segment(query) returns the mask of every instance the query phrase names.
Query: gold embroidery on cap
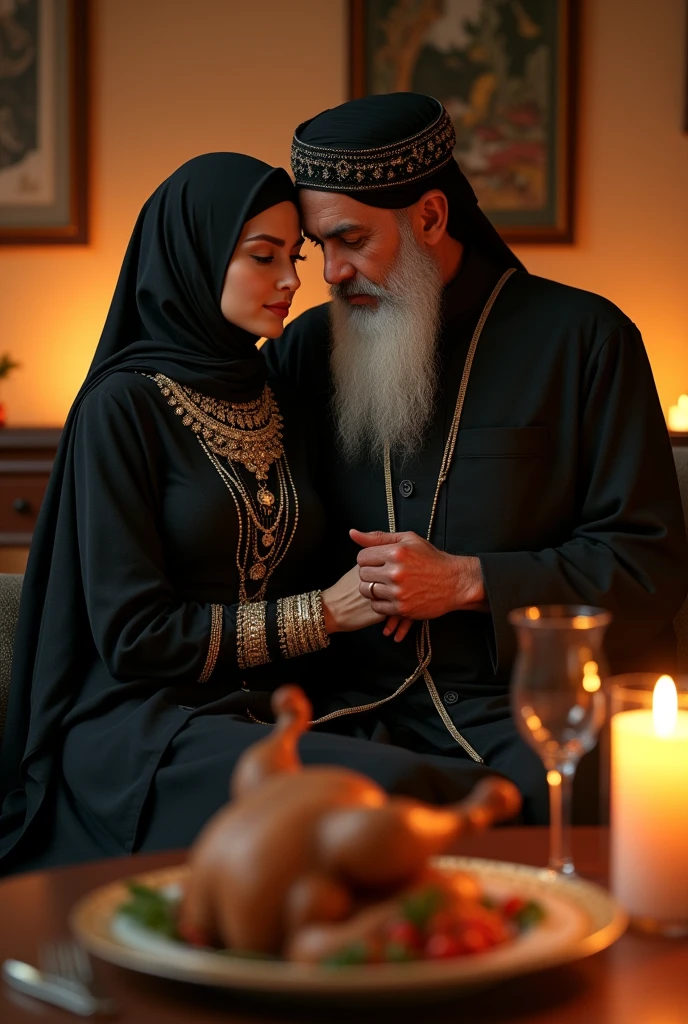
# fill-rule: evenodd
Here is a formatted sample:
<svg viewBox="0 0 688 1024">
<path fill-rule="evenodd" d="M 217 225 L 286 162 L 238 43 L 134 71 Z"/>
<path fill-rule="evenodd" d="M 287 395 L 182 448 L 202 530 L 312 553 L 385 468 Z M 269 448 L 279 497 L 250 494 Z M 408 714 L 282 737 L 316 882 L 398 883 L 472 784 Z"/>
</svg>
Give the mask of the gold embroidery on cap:
<svg viewBox="0 0 688 1024">
<path fill-rule="evenodd" d="M 297 184 L 329 190 L 361 191 L 408 183 L 425 177 L 437 171 L 451 160 L 456 142 L 455 130 L 447 111 L 442 107 L 437 119 L 424 130 L 407 139 L 380 147 L 355 150 L 330 149 L 302 142 L 298 137 L 299 127 L 293 138 L 291 154 L 292 168 Z"/>
</svg>

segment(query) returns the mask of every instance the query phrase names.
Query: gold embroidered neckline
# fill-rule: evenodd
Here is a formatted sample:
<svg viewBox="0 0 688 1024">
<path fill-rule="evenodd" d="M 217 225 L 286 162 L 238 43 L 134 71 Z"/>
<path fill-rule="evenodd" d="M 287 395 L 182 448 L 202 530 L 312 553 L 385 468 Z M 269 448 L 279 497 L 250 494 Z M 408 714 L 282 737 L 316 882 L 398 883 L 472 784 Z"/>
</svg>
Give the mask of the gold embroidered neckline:
<svg viewBox="0 0 688 1024">
<path fill-rule="evenodd" d="M 237 403 L 205 396 L 188 387 L 179 384 L 163 374 L 157 373 L 152 378 L 183 423 L 203 440 L 212 453 L 240 463 L 260 481 L 267 480 L 269 467 L 282 457 L 284 451 L 282 441 L 282 418 L 271 388 L 266 384 L 260 397 L 249 402 Z"/>
</svg>

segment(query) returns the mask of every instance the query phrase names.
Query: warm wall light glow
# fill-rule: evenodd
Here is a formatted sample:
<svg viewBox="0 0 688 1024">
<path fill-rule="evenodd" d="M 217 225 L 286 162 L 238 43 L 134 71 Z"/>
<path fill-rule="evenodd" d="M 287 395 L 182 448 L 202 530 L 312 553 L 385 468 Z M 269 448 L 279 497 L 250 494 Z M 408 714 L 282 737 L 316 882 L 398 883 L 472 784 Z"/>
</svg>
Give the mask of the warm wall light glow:
<svg viewBox="0 0 688 1024">
<path fill-rule="evenodd" d="M 584 664 L 583 670 L 584 674 L 582 682 L 583 688 L 588 692 L 593 693 L 600 689 L 601 685 L 601 680 L 598 673 L 598 664 L 594 661 L 589 661 Z"/>
<path fill-rule="evenodd" d="M 688 394 L 681 394 L 678 399 L 677 405 L 670 406 L 668 416 L 668 425 L 670 430 L 676 432 L 688 432 Z"/>
<path fill-rule="evenodd" d="M 653 693 L 653 725 L 656 736 L 665 738 L 671 736 L 676 729 L 678 713 L 678 697 L 675 684 L 671 676 L 665 675 L 660 677 L 655 685 Z"/>
</svg>

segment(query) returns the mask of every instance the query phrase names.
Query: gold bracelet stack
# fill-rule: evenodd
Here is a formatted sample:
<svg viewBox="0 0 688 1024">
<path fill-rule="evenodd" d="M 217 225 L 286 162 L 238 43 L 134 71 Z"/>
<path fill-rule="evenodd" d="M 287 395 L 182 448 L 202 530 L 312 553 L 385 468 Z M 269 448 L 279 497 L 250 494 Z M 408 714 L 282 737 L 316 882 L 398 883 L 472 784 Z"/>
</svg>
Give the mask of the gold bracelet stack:
<svg viewBox="0 0 688 1024">
<path fill-rule="evenodd" d="M 237 659 L 240 669 L 246 669 L 266 664 L 270 661 L 267 639 L 266 617 L 267 613 L 267 602 L 263 601 L 240 604 L 237 611 Z"/>
<path fill-rule="evenodd" d="M 330 641 L 326 631 L 321 590 L 317 590 L 309 593 L 279 599 L 277 603 L 277 620 L 280 648 L 283 658 L 289 659 L 320 650 L 328 646 Z"/>
<path fill-rule="evenodd" d="M 220 604 L 211 604 L 211 619 L 209 645 L 207 656 L 202 672 L 198 679 L 198 683 L 206 683 L 210 678 L 215 668 L 219 656 L 221 645 L 223 626 L 223 606 Z"/>
</svg>

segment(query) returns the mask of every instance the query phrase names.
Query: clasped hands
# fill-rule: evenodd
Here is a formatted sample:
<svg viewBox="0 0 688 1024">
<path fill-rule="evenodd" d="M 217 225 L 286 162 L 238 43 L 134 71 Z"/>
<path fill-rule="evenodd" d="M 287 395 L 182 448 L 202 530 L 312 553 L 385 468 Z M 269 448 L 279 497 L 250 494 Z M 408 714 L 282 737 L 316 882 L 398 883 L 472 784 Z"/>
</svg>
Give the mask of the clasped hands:
<svg viewBox="0 0 688 1024">
<path fill-rule="evenodd" d="M 370 600 L 372 611 L 388 619 L 382 632 L 393 637 L 398 642 L 406 636 L 414 620 L 432 619 L 457 610 L 488 611 L 479 558 L 473 556 L 455 555 L 442 551 L 414 532 L 385 533 L 381 531 L 366 533 L 353 529 L 349 536 L 362 548 L 357 557 L 360 595 Z"/>
</svg>

